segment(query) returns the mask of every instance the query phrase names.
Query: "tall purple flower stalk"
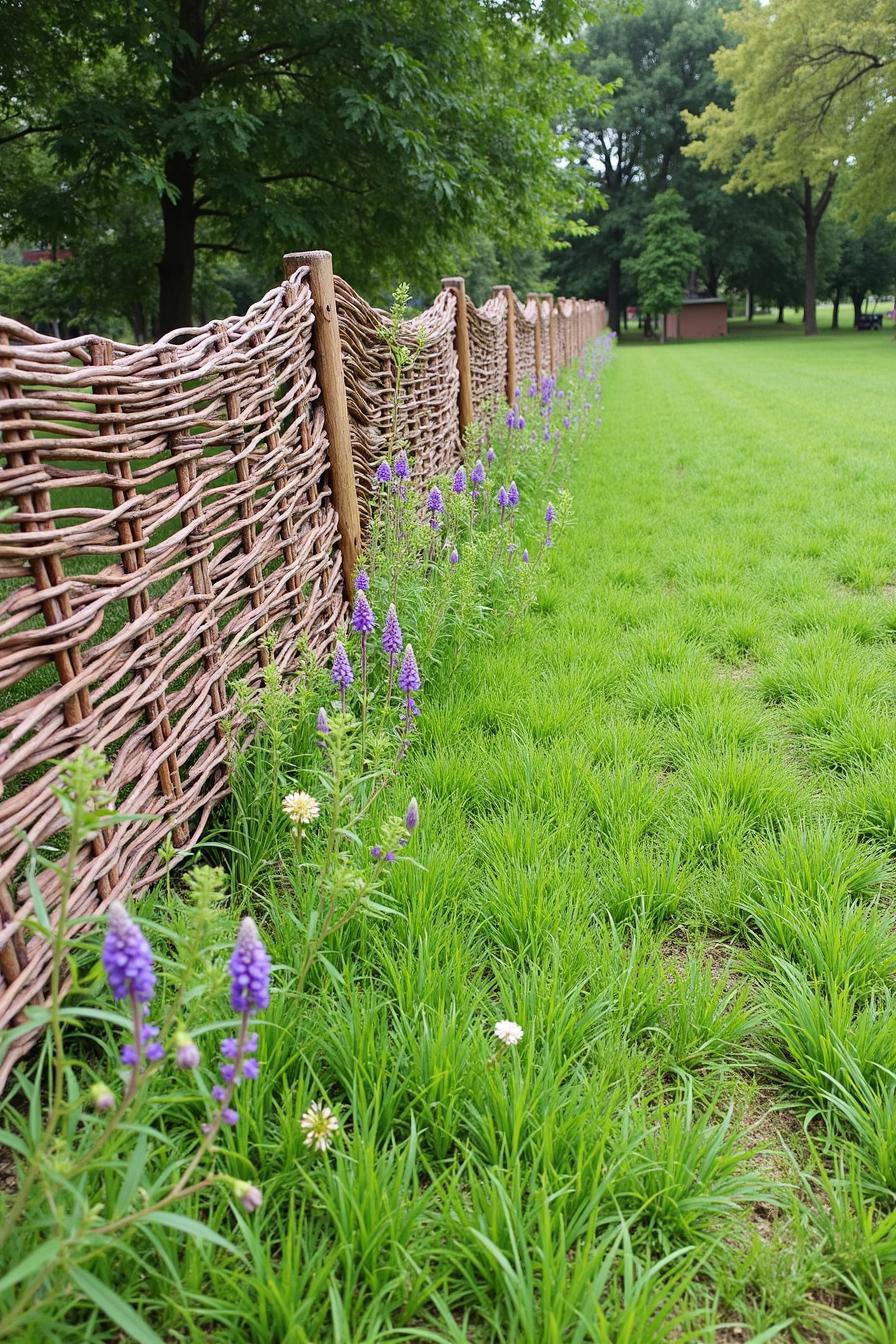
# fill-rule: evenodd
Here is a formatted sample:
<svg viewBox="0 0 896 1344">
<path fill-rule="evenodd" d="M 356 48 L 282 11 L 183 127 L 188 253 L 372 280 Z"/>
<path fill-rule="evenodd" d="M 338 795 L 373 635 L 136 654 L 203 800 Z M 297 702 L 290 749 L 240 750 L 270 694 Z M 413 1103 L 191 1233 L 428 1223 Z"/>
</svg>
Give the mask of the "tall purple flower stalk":
<svg viewBox="0 0 896 1344">
<path fill-rule="evenodd" d="M 354 674 L 344 646 L 341 642 L 337 642 L 332 663 L 331 677 L 333 682 L 340 690 L 341 707 L 344 712 L 346 706 L 346 690 L 354 682 Z"/>
<path fill-rule="evenodd" d="M 404 655 L 398 679 L 398 685 L 405 697 L 405 714 L 404 737 L 401 750 L 402 755 L 406 749 L 409 741 L 416 708 L 412 693 L 419 690 L 421 685 L 421 680 L 416 660 L 412 646 L 408 644 L 405 649 Z"/>
<path fill-rule="evenodd" d="M 132 1096 L 145 1063 L 156 1062 L 164 1057 L 164 1049 L 156 1039 L 160 1029 L 144 1020 L 155 989 L 152 950 L 143 932 L 127 913 L 120 902 L 116 901 L 110 907 L 102 960 L 112 993 L 116 1001 L 129 1000 L 131 1010 L 133 1041 L 122 1047 L 121 1060 L 132 1069 L 126 1095 Z"/>
<path fill-rule="evenodd" d="M 472 470 L 470 478 L 472 489 L 472 497 L 475 501 L 478 497 L 482 486 L 484 486 L 486 479 L 486 474 L 485 469 L 481 460 L 477 460 L 476 464 Z"/>
<path fill-rule="evenodd" d="M 376 469 L 375 478 L 378 484 L 387 485 L 392 479 L 392 471 L 388 462 L 384 460 Z"/>
<path fill-rule="evenodd" d="M 440 515 L 444 513 L 444 502 L 441 491 L 438 487 L 434 486 L 429 493 L 427 501 L 427 510 L 430 515 L 430 525 L 433 530 L 437 530 L 441 525 Z"/>
<path fill-rule="evenodd" d="M 355 579 L 355 587 L 356 591 L 365 592 L 369 591 L 370 581 L 365 569 L 361 568 L 358 572 Z"/>
<path fill-rule="evenodd" d="M 213 1137 L 221 1124 L 236 1125 L 238 1113 L 232 1102 L 235 1089 L 243 1079 L 255 1080 L 259 1073 L 258 1064 L 254 1056 L 257 1049 L 257 1033 L 249 1033 L 250 1020 L 255 1011 L 265 1011 L 269 1001 L 270 959 L 253 920 L 247 917 L 241 922 L 229 966 L 231 981 L 231 1009 L 241 1017 L 236 1037 L 227 1037 L 221 1043 L 221 1053 L 225 1061 L 220 1067 L 222 1082 L 212 1087 L 212 1097 L 219 1104 L 219 1109 L 205 1130 L 207 1137 Z"/>
<path fill-rule="evenodd" d="M 390 604 L 384 625 L 382 639 L 382 647 L 389 660 L 389 670 L 386 702 L 390 704 L 394 672 L 397 658 L 401 651 L 403 644 L 403 637 L 394 604 Z"/>
<path fill-rule="evenodd" d="M 551 526 L 555 518 L 555 511 L 553 505 L 549 502 L 546 508 L 545 514 L 546 532 L 544 543 L 545 546 L 552 546 Z"/>
<path fill-rule="evenodd" d="M 500 521 L 503 525 L 505 512 L 509 503 L 509 498 L 508 493 L 503 484 L 499 490 L 497 500 L 500 510 Z"/>
<path fill-rule="evenodd" d="M 453 479 L 452 488 L 453 493 L 460 495 L 465 493 L 467 488 L 467 481 L 465 469 L 462 465 L 456 471 Z"/>
<path fill-rule="evenodd" d="M 515 481 L 511 481 L 509 489 L 507 493 L 508 506 L 514 509 L 518 507 L 520 498 L 518 488 Z"/>
<path fill-rule="evenodd" d="M 361 638 L 362 691 L 365 698 L 367 694 L 367 638 L 376 628 L 376 618 L 364 591 L 359 591 L 356 595 L 352 618 L 353 629 L 360 634 Z"/>
</svg>

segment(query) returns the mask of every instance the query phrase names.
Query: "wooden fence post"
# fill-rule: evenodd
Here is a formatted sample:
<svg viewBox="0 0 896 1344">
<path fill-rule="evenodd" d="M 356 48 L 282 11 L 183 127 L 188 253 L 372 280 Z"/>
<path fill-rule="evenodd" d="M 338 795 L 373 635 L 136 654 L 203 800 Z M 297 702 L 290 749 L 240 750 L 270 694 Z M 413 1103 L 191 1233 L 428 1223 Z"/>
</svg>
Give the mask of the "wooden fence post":
<svg viewBox="0 0 896 1344">
<path fill-rule="evenodd" d="M 468 319 L 466 302 L 465 281 L 463 277 L 442 278 L 442 289 L 454 291 L 456 299 L 455 347 L 459 374 L 459 388 L 458 403 L 461 444 L 464 445 L 466 428 L 474 421 L 474 412 L 472 392 L 471 363 Z"/>
<path fill-rule="evenodd" d="M 542 374 L 541 321 L 541 310 L 539 294 L 530 291 L 527 295 L 527 306 L 531 303 L 535 303 L 536 319 L 534 331 L 534 350 L 536 383 L 540 385 Z"/>
<path fill-rule="evenodd" d="M 546 292 L 543 296 L 550 305 L 548 328 L 549 366 L 551 375 L 556 373 L 558 364 L 557 333 L 557 326 L 556 307 L 553 295 Z"/>
<path fill-rule="evenodd" d="M 344 588 L 347 600 L 352 598 L 354 571 L 361 545 L 361 525 L 353 459 L 331 253 L 326 250 L 285 254 L 283 261 L 284 278 L 288 280 L 299 268 L 308 267 L 308 281 L 314 308 L 313 342 L 317 375 L 320 387 L 328 446 L 332 498 L 339 524 Z"/>
<path fill-rule="evenodd" d="M 516 383 L 515 328 L 515 297 L 512 287 L 507 285 L 493 287 L 492 293 L 496 295 L 504 292 L 507 305 L 507 357 L 506 380 L 506 397 L 509 405 L 513 406 L 515 401 Z"/>
</svg>

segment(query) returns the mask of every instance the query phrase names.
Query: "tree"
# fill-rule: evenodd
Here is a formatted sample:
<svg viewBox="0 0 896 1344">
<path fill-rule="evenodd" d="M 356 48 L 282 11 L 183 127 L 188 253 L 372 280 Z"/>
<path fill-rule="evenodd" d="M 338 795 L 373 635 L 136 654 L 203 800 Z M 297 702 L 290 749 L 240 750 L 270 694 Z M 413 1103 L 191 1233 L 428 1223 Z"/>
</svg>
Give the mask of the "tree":
<svg viewBox="0 0 896 1344">
<path fill-rule="evenodd" d="M 727 191 L 782 191 L 798 213 L 804 231 L 804 298 L 806 335 L 816 335 L 816 260 L 818 229 L 828 207 L 846 151 L 848 118 L 843 107 L 831 108 L 823 126 L 819 119 L 811 73 L 795 65 L 794 47 L 800 26 L 792 24 L 791 0 L 744 0 L 743 7 L 726 15 L 726 24 L 738 43 L 718 50 L 712 58 L 718 75 L 730 83 L 735 97 L 727 109 L 711 103 L 701 115 L 683 114 L 694 139 L 684 153 L 696 155 L 705 166 L 728 173 Z"/>
<path fill-rule="evenodd" d="M 674 189 L 668 189 L 657 196 L 651 204 L 644 233 L 644 246 L 633 267 L 637 277 L 641 308 L 648 313 L 662 314 L 679 307 L 686 288 L 689 273 L 699 260 L 702 239 L 690 225 L 687 210 L 681 196 Z"/>
<path fill-rule="evenodd" d="M 836 248 L 835 259 L 827 278 L 827 287 L 835 306 L 833 325 L 837 327 L 839 305 L 844 296 L 852 302 L 855 325 L 862 312 L 867 294 L 892 294 L 896 285 L 896 225 L 881 215 L 860 227 L 855 219 L 833 221 L 832 230 L 836 232 Z"/>
<path fill-rule="evenodd" d="M 264 0 L 84 0 L 46 0 L 39 6 L 11 0 L 18 11 L 16 37 L 0 57 L 0 226 L 3 237 L 36 237 L 68 242 L 78 254 L 97 230 L 115 232 L 122 211 L 143 224 L 145 248 L 158 266 L 158 325 L 165 330 L 191 323 L 198 262 L 204 256 L 245 256 L 252 265 L 273 273 L 284 250 L 325 245 L 337 254 L 340 271 L 356 283 L 388 290 L 397 270 L 427 287 L 437 278 L 451 249 L 463 249 L 476 232 L 487 234 L 500 249 L 544 244 L 553 236 L 558 218 L 581 211 L 587 201 L 581 175 L 563 165 L 565 140 L 556 130 L 577 101 L 599 102 L 602 94 L 573 71 L 562 38 L 581 21 L 577 0 L 503 0 L 434 0 L 410 6 L 403 0 Z"/>
<path fill-rule="evenodd" d="M 715 73 L 709 56 L 727 39 L 718 0 L 652 0 L 634 15 L 612 16 L 589 29 L 580 63 L 581 72 L 602 85 L 614 82 L 618 85 L 609 109 L 581 108 L 574 137 L 580 163 L 592 176 L 608 206 L 606 215 L 596 212 L 590 219 L 599 232 L 573 242 L 568 252 L 559 255 L 553 268 L 566 293 L 606 293 L 610 326 L 617 330 L 625 296 L 625 259 L 638 253 L 649 201 L 675 181 L 681 166 L 681 150 L 687 138 L 681 112 L 701 112 L 711 100 L 723 100 L 726 94 Z"/>
</svg>

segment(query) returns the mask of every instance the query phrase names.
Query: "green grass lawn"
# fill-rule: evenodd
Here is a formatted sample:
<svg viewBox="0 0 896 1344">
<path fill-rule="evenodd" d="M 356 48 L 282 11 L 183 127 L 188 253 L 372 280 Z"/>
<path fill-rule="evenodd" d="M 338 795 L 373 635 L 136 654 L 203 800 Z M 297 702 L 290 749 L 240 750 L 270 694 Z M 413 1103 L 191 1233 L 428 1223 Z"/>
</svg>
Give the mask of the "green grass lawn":
<svg viewBox="0 0 896 1344">
<path fill-rule="evenodd" d="M 553 556 L 550 580 L 534 613 L 430 689 L 405 784 L 421 797 L 423 877 L 398 878 L 405 918 L 355 935 L 340 948 L 345 981 L 325 986 L 313 1038 L 316 1079 L 352 1127 L 344 1162 L 314 1178 L 317 1205 L 303 1226 L 309 1256 L 331 1247 L 340 1266 L 325 1289 L 303 1281 L 318 1307 L 266 1308 L 273 1338 L 302 1312 L 308 1339 L 399 1338 L 492 1341 L 751 1339 L 893 1341 L 896 1255 L 896 940 L 892 900 L 896 813 L 895 466 L 890 442 L 895 348 L 883 337 L 838 340 L 623 348 L 605 378 L 604 427 L 571 473 L 577 521 Z M 521 1046 L 489 1064 L 491 1025 L 506 1016 L 525 1027 Z M 283 1203 L 267 1217 L 271 1246 L 288 1235 Z"/>
</svg>

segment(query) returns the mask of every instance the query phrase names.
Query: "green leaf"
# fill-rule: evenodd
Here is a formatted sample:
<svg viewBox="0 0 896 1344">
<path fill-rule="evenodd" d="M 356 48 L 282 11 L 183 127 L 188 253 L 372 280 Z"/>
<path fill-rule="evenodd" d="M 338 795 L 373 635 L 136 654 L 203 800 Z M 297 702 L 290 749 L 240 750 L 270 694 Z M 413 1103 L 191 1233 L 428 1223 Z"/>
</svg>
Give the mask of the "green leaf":
<svg viewBox="0 0 896 1344">
<path fill-rule="evenodd" d="M 0 1281 L 0 1294 L 17 1283 L 34 1275 L 57 1254 L 61 1244 L 59 1238 L 53 1238 L 39 1246 L 9 1271 Z"/>
<path fill-rule="evenodd" d="M 160 1337 L 116 1292 L 87 1270 L 81 1267 L 75 1266 L 70 1269 L 71 1279 L 84 1295 L 96 1305 L 108 1318 L 131 1338 L 141 1344 L 164 1344 Z"/>
<path fill-rule="evenodd" d="M 140 1222 L 157 1224 L 175 1229 L 197 1240 L 204 1240 L 218 1246 L 236 1256 L 242 1256 L 243 1252 L 239 1247 L 219 1234 L 200 1221 L 178 1213 L 165 1211 L 159 1211 L 147 1215 Z"/>
</svg>

